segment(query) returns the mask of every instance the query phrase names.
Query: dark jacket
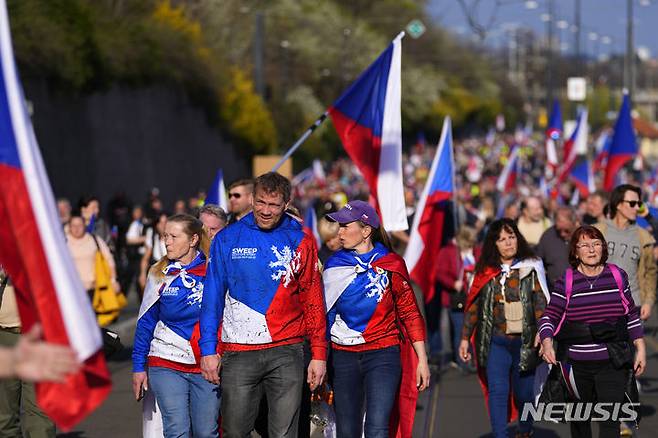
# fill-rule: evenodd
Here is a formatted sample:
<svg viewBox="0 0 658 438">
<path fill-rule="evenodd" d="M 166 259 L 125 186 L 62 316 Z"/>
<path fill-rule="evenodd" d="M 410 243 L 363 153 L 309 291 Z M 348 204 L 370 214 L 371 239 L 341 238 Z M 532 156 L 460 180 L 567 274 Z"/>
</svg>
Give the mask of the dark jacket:
<svg viewBox="0 0 658 438">
<path fill-rule="evenodd" d="M 537 323 L 534 312 L 534 285 L 536 281 L 537 272 L 533 269 L 526 276 L 521 273 L 520 288 L 520 299 L 523 304 L 523 327 L 521 335 L 522 342 L 519 367 L 522 372 L 532 370 L 538 365 L 538 357 L 537 350 L 534 346 L 534 341 L 537 331 Z M 479 296 L 478 317 L 478 322 L 475 333 L 475 349 L 477 356 L 478 367 L 486 368 L 492 338 L 494 322 L 493 318 L 494 298 L 495 290 L 493 286 L 494 280 L 490 280 L 482 289 Z"/>
<path fill-rule="evenodd" d="M 535 250 L 537 256 L 541 258 L 545 267 L 548 281 L 551 287 L 557 279 L 564 276 L 566 269 L 570 267 L 568 260 L 568 252 L 569 254 L 568 242 L 564 241 L 557 231 L 554 225 L 552 226 L 543 233 Z"/>
</svg>

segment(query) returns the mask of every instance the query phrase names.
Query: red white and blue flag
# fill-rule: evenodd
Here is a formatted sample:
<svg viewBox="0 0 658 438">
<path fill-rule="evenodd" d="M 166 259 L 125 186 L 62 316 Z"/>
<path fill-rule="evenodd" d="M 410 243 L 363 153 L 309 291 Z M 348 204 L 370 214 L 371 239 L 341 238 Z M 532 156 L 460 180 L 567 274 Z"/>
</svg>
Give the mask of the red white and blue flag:
<svg viewBox="0 0 658 438">
<path fill-rule="evenodd" d="M 604 190 L 611 191 L 614 187 L 616 183 L 616 176 L 624 165 L 629 161 L 635 158 L 638 152 L 638 147 L 632 121 L 629 95 L 625 91 L 622 103 L 615 126 L 608 157 L 604 181 Z"/>
<path fill-rule="evenodd" d="M 593 171 L 596 172 L 604 170 L 606 167 L 612 141 L 612 129 L 607 129 L 601 132 L 595 143 L 595 157 L 593 165 Z"/>
<path fill-rule="evenodd" d="M 381 55 L 361 75 L 328 111 L 338 134 L 346 151 L 362 173 L 371 190 L 371 200 L 376 206 L 381 216 L 384 228 L 388 231 L 407 230 L 408 226 L 404 197 L 401 153 L 402 149 L 401 128 L 401 40 L 405 33 L 401 33 Z"/>
<path fill-rule="evenodd" d="M 569 176 L 571 180 L 576 186 L 579 192 L 581 199 L 584 199 L 595 191 L 595 185 L 591 162 L 585 155 L 578 157 L 570 172 Z"/>
<path fill-rule="evenodd" d="M 453 147 L 450 117 L 445 117 L 442 133 L 426 184 L 419 200 L 404 258 L 409 270 L 411 278 L 421 287 L 426 304 L 431 301 L 435 293 L 435 282 L 436 258 L 444 240 L 446 220 L 446 216 L 452 211 L 451 206 L 455 189 Z"/>
<path fill-rule="evenodd" d="M 111 383 L 103 354 L 101 333 L 89 300 L 74 265 L 66 244 L 56 209 L 53 195 L 25 104 L 25 100 L 14 61 L 7 10 L 5 0 L 0 0 L 0 61 L 1 65 L 0 104 L 0 178 L 3 182 L 0 191 L 0 262 L 16 286 L 18 306 L 23 330 L 27 331 L 35 322 L 41 322 L 45 341 L 72 347 L 83 366 L 77 373 L 68 376 L 64 383 L 37 383 L 36 388 L 37 402 L 43 411 L 63 430 L 69 430 L 103 402 L 111 390 Z"/>
<path fill-rule="evenodd" d="M 546 133 L 546 146 L 547 174 L 552 178 L 556 173 L 559 164 L 557 152 L 557 142 L 561 140 L 563 131 L 562 118 L 559 101 L 555 98 L 552 108 Z"/>
<path fill-rule="evenodd" d="M 570 137 L 564 144 L 564 163 L 558 177 L 558 184 L 566 180 L 576 162 L 578 155 L 586 153 L 589 130 L 588 123 L 588 111 L 585 109 L 581 109 L 579 113 L 574 131 L 571 133 Z"/>
<path fill-rule="evenodd" d="M 508 192 L 516 185 L 517 177 L 519 173 L 519 167 L 520 163 L 519 156 L 520 148 L 518 145 L 514 145 L 511 151 L 507 161 L 497 181 L 497 190 L 503 193 Z"/>
<path fill-rule="evenodd" d="M 308 207 L 305 216 L 303 225 L 306 230 L 315 238 L 318 248 L 322 247 L 322 240 L 319 234 L 318 229 L 318 223 L 317 214 L 315 210 L 312 205 Z"/>
<path fill-rule="evenodd" d="M 226 196 L 226 191 L 223 176 L 223 172 L 221 168 L 217 172 L 216 176 L 207 194 L 204 204 L 212 204 L 217 205 L 222 208 L 226 212 L 228 212 L 228 204 Z"/>
</svg>

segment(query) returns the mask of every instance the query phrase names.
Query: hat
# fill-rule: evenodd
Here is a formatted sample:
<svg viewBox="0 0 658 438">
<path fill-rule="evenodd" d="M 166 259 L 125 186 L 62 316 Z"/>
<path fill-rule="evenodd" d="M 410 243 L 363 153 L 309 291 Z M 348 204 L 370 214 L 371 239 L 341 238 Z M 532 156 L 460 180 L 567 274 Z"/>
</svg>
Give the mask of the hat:
<svg viewBox="0 0 658 438">
<path fill-rule="evenodd" d="M 379 228 L 380 224 L 380 220 L 374 208 L 366 202 L 358 200 L 354 200 L 347 203 L 343 208 L 336 212 L 332 213 L 326 215 L 327 219 L 342 224 L 348 223 L 356 221 L 360 221 L 375 228 Z"/>
</svg>

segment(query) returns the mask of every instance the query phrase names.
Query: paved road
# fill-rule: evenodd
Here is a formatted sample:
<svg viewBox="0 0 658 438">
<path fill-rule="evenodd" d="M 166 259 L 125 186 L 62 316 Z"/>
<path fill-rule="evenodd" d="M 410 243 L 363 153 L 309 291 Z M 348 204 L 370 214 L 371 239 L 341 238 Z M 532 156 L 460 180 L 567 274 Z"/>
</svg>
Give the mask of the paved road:
<svg viewBox="0 0 658 438">
<path fill-rule="evenodd" d="M 440 375 L 431 389 L 422 394 L 419 400 L 413 438 L 438 437 L 486 437 L 489 433 L 489 424 L 480 388 L 474 376 L 463 376 L 453 369 L 449 369 Z M 113 391 L 103 405 L 70 433 L 57 435 L 62 438 L 141 437 L 141 414 L 140 405 L 134 401 L 131 389 L 131 373 L 130 350 L 128 349 L 108 363 L 113 377 Z M 658 426 L 658 416 L 656 412 L 658 404 L 658 319 L 654 315 L 647 326 L 648 362 L 648 370 L 640 380 L 643 386 L 642 400 L 644 417 L 636 437 L 650 437 L 657 436 Z M 537 425 L 535 438 L 569 437 L 568 426 L 543 422 Z M 132 339 L 132 320 L 128 318 L 118 325 L 124 340 Z"/>
</svg>

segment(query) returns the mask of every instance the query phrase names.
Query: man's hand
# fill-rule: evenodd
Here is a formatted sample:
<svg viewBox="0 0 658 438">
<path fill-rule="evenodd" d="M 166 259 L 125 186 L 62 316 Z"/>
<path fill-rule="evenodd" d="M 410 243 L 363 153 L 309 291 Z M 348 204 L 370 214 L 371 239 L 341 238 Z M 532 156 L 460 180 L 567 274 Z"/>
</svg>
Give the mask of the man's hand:
<svg viewBox="0 0 658 438">
<path fill-rule="evenodd" d="M 13 374 L 21 379 L 29 381 L 49 381 L 62 382 L 68 374 L 76 372 L 81 367 L 73 350 L 65 346 L 48 343 L 41 341 L 41 328 L 40 324 L 35 324 L 27 334 L 21 336 L 19 341 L 11 351 L 12 357 Z"/>
<path fill-rule="evenodd" d="M 459 292 L 462 290 L 463 286 L 463 281 L 461 280 L 457 280 L 454 284 L 454 290 L 458 292 Z"/>
<path fill-rule="evenodd" d="M 315 390 L 323 381 L 325 377 L 326 373 L 326 361 L 314 359 L 310 361 L 308 368 L 308 373 L 307 382 L 309 385 L 311 391 Z"/>
<path fill-rule="evenodd" d="M 219 372 L 221 368 L 221 356 L 217 354 L 213 354 L 215 355 L 202 356 L 200 362 L 201 371 L 204 378 L 211 383 L 216 384 L 220 384 L 220 377 Z"/>
<path fill-rule="evenodd" d="M 648 319 L 650 317 L 652 309 L 652 305 L 648 304 L 642 304 L 640 310 L 640 319 L 644 321 Z"/>
</svg>

